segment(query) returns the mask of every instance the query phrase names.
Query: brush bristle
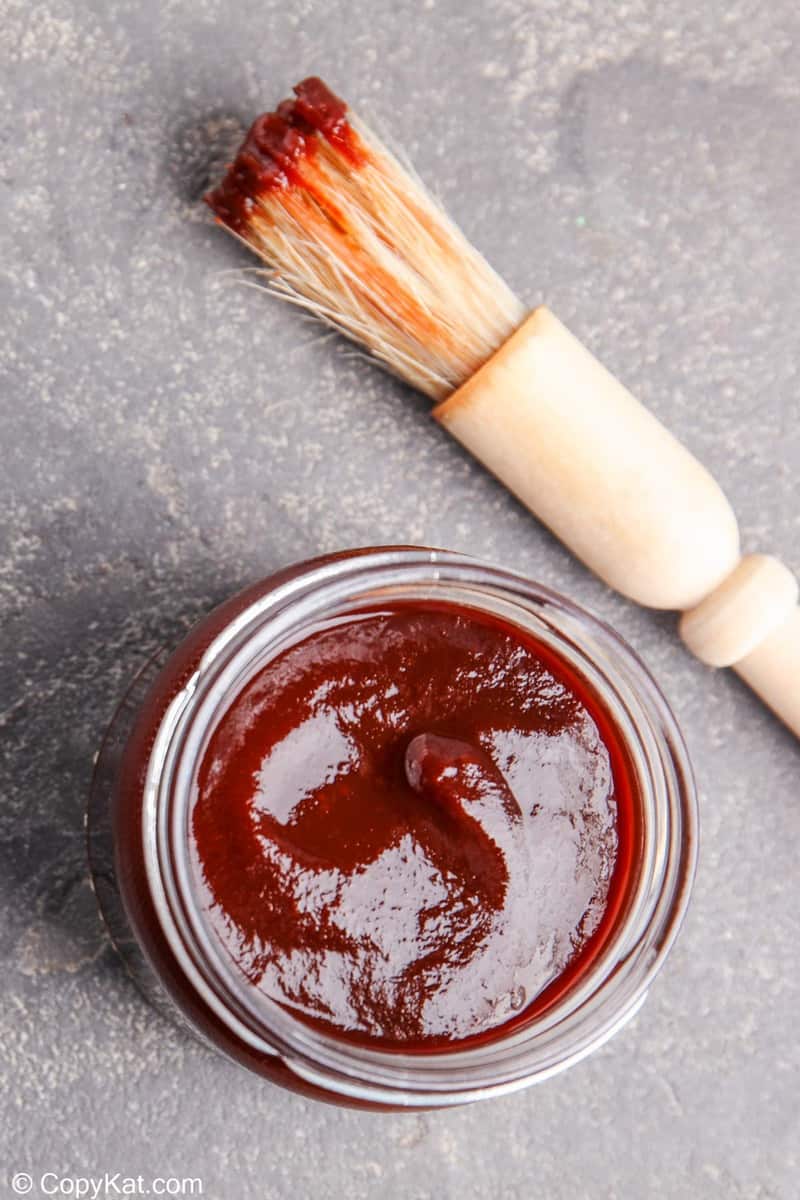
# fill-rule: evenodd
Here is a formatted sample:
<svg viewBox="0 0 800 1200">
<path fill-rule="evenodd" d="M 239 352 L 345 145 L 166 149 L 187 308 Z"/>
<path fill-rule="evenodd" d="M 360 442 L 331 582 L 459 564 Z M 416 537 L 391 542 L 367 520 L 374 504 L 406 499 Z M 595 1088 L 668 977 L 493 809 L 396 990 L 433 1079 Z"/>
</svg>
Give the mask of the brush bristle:
<svg viewBox="0 0 800 1200">
<path fill-rule="evenodd" d="M 296 98 L 257 119 L 222 184 L 206 198 L 220 220 L 242 239 L 269 265 L 269 288 L 331 324 L 361 344 L 393 372 L 438 401 L 473 375 L 524 319 L 525 308 L 422 186 L 320 80 L 310 79 L 295 87 Z"/>
</svg>

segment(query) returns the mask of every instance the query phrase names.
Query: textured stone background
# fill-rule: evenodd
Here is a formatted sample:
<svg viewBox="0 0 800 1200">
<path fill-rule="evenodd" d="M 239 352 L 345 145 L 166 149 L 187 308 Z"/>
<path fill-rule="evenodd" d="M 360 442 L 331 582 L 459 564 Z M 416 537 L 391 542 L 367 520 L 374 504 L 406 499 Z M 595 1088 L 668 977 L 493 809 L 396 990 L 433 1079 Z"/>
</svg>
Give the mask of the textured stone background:
<svg viewBox="0 0 800 1200">
<path fill-rule="evenodd" d="M 425 403 L 278 304 L 236 282 L 246 254 L 214 228 L 198 201 L 221 145 L 304 74 L 318 71 L 403 145 L 475 242 L 527 300 L 546 299 L 714 470 L 739 509 L 746 548 L 772 550 L 800 569 L 798 344 L 800 321 L 800 145 L 797 5 L 792 1 L 457 0 L 277 3 L 273 0 L 0 1 L 0 183 L 1 395 L 0 972 L 0 1192 L 12 1173 L 201 1175 L 212 1198 L 539 1196 L 562 1200 L 793 1200 L 798 1182 L 798 747 L 731 676 L 709 673 L 680 649 L 670 617 L 641 612 L 607 592 L 425 417 Z M 612 621 L 645 657 L 669 694 L 688 736 L 702 790 L 703 846 L 693 909 L 675 952 L 636 1023 L 596 1056 L 550 1084 L 499 1102 L 439 1115 L 374 1117 L 311 1104 L 246 1077 L 175 1032 L 140 1001 L 107 948 L 86 879 L 81 821 L 93 754 L 120 691 L 150 645 L 175 639 L 187 620 L 279 563 L 335 547 L 396 540 L 452 545 L 519 568 L 572 595 Z"/>
</svg>

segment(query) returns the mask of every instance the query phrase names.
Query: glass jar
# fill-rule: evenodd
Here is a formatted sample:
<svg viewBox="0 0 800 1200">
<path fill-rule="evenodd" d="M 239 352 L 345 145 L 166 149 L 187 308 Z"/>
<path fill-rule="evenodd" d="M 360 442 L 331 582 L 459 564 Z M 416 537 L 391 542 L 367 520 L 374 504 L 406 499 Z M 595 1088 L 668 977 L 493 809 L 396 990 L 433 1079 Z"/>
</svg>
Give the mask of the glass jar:
<svg viewBox="0 0 800 1200">
<path fill-rule="evenodd" d="M 687 904 L 696 861 L 698 805 L 685 745 L 668 705 L 642 662 L 609 627 L 561 596 L 518 575 L 451 552 L 398 547 L 361 550 L 321 558 L 283 570 L 224 603 L 196 626 L 175 651 L 158 655 L 140 673 L 114 719 L 97 762 L 89 810 L 89 852 L 97 897 L 113 939 L 143 991 L 156 1005 L 216 1049 L 267 1078 L 301 1092 L 337 1102 L 379 1108 L 443 1107 L 506 1093 L 552 1076 L 602 1045 L 638 1010 L 676 935 Z M 579 674 L 604 707 L 625 747 L 638 789 L 640 845 L 621 915 L 599 954 L 559 1000 L 527 1024 L 477 1045 L 425 1053 L 378 1049 L 336 1037 L 308 1024 L 249 985 L 207 926 L 191 877 L 188 834 L 193 780 L 212 729 L 238 693 L 272 657 L 325 621 L 361 608 L 403 601 L 448 603 L 503 618 L 547 645 Z"/>
</svg>

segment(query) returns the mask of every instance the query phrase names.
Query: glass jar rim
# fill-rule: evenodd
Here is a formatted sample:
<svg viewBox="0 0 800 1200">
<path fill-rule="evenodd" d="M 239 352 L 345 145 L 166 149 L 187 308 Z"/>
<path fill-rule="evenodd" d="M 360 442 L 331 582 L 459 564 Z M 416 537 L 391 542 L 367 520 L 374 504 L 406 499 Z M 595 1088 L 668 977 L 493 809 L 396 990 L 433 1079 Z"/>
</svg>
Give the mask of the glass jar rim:
<svg viewBox="0 0 800 1200">
<path fill-rule="evenodd" d="M 697 860 L 697 804 L 692 772 L 683 738 L 664 696 L 638 656 L 609 626 L 561 595 L 514 572 L 453 552 L 410 547 L 388 547 L 353 552 L 304 564 L 251 603 L 218 633 L 163 717 L 152 748 L 145 779 L 142 830 L 148 884 L 161 928 L 190 985 L 233 1034 L 258 1053 L 278 1056 L 303 1081 L 353 1099 L 396 1106 L 445 1105 L 510 1091 L 555 1074 L 602 1044 L 638 1010 L 677 933 L 685 911 Z M 643 840 L 640 875 L 625 913 L 595 962 L 553 1006 L 514 1032 L 475 1045 L 422 1054 L 375 1048 L 336 1037 L 308 1024 L 251 986 L 223 949 L 204 917 L 193 878 L 188 830 L 195 774 L 212 730 L 232 699 L 270 658 L 320 620 L 394 599 L 431 597 L 507 617 L 550 645 L 588 681 L 618 729 L 638 778 Z"/>
</svg>

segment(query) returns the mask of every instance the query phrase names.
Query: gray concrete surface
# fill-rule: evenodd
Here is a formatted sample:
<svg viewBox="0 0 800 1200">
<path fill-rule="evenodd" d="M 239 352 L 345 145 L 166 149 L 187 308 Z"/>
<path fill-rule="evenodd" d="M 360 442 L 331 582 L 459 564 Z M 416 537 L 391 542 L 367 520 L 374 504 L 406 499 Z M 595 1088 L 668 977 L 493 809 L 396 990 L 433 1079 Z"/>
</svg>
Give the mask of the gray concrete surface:
<svg viewBox="0 0 800 1200">
<path fill-rule="evenodd" d="M 425 417 L 426 403 L 275 302 L 236 282 L 247 255 L 212 226 L 199 200 L 221 143 L 304 74 L 318 71 L 404 146 L 474 241 L 527 300 L 546 299 L 717 473 L 741 515 L 745 547 L 773 551 L 800 570 L 798 331 L 800 327 L 800 18 L 793 0 L 710 1 L 460 0 L 277 3 L 273 0 L 49 0 L 0 1 L 0 166 L 1 422 L 0 923 L 0 1195 L 16 1170 L 41 1175 L 200 1176 L 215 1200 L 298 1197 L 546 1197 L 550 1200 L 792 1200 L 798 1193 L 798 766 L 798 746 L 733 678 L 705 670 L 679 648 L 672 617 L 647 614 L 608 593 Z M 336 547 L 397 540 L 447 544 L 517 567 L 572 595 L 614 623 L 651 664 L 685 727 L 702 791 L 703 845 L 693 908 L 676 951 L 635 1024 L 590 1060 L 550 1084 L 492 1104 L 440 1115 L 375 1117 L 312 1104 L 258 1083 L 180 1035 L 143 1005 L 108 949 L 86 880 L 81 822 L 93 753 L 119 693 L 150 645 L 176 639 L 187 620 L 279 563 Z"/>
</svg>

